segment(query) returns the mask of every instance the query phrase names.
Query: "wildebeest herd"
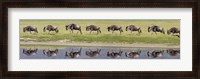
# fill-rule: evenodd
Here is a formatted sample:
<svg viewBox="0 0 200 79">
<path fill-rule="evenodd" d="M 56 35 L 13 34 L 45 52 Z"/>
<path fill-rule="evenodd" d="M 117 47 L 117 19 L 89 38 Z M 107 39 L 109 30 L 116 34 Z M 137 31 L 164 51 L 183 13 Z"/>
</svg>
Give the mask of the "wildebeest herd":
<svg viewBox="0 0 200 79">
<path fill-rule="evenodd" d="M 148 26 L 147 30 L 149 31 L 147 32 L 151 32 L 157 34 L 157 32 L 159 32 L 165 34 L 165 32 L 164 28 L 156 25 L 152 25 L 154 26 Z M 82 34 L 82 30 L 80 25 L 76 24 L 70 24 L 68 25 L 67 26 L 66 24 L 65 29 L 70 31 L 70 33 L 73 33 L 74 30 L 76 30 Z M 131 33 L 135 31 L 139 33 L 138 34 L 142 33 L 142 31 L 141 27 L 140 27 L 133 25 L 128 25 L 130 26 L 126 26 L 125 30 L 127 31 L 131 31 Z M 120 33 L 120 35 L 123 31 L 122 27 L 118 25 L 112 25 L 107 27 L 108 32 L 110 32 L 114 33 L 114 31 L 119 31 Z M 101 28 L 98 26 L 92 25 L 86 26 L 86 31 L 90 31 L 89 33 L 93 32 L 91 31 L 96 31 L 98 35 L 100 32 L 101 34 Z M 55 31 L 57 34 L 59 31 L 59 30 L 57 26 L 49 25 L 47 25 L 47 26 L 43 28 L 44 33 L 46 30 L 50 32 L 53 31 Z M 171 28 L 167 30 L 167 34 L 169 35 L 170 34 L 175 35 L 173 34 L 179 34 L 179 35 L 176 35 L 179 37 L 180 35 L 180 30 L 180 29 L 175 27 L 171 27 Z M 38 33 L 37 27 L 31 26 L 27 26 L 23 28 L 23 32 L 27 32 L 26 31 L 31 33 L 32 31 L 36 33 Z"/>
<path fill-rule="evenodd" d="M 87 50 L 84 52 L 82 52 L 82 48 L 81 48 L 77 50 L 71 49 L 67 50 L 69 51 L 64 52 L 66 57 L 75 58 L 77 58 L 81 56 L 81 54 L 85 54 L 87 56 L 91 57 L 95 57 L 99 56 L 103 53 L 106 53 L 106 52 L 101 52 L 101 49 L 91 50 L 92 49 Z M 139 58 L 141 53 L 141 50 L 133 51 L 135 50 L 131 51 L 132 50 L 128 51 L 125 52 L 121 50 L 113 50 L 111 51 L 107 51 L 107 52 L 107 56 L 111 58 L 118 58 L 122 56 L 123 55 L 124 55 L 128 58 Z M 176 49 L 169 49 L 165 50 L 154 50 L 146 52 L 146 55 L 150 58 L 155 58 L 162 57 L 164 53 L 164 51 L 171 56 L 179 56 L 180 54 L 180 50 Z M 44 49 L 43 52 L 44 55 L 49 57 L 56 56 L 57 56 L 58 53 L 63 53 L 58 51 L 60 50 L 56 49 L 52 50 L 48 49 Z M 23 51 L 22 52 L 28 56 L 32 56 L 37 54 L 38 50 L 38 49 L 33 48 L 35 49 L 29 48 L 31 49 L 23 49 Z M 145 53 L 144 51 L 143 53 Z"/>
</svg>

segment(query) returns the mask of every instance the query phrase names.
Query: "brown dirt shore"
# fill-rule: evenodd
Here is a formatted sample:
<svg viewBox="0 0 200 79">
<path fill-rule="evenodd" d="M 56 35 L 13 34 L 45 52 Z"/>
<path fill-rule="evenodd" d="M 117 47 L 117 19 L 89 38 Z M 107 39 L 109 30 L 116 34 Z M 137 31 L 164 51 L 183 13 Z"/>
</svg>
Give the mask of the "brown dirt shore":
<svg viewBox="0 0 200 79">
<path fill-rule="evenodd" d="M 148 47 L 163 48 L 179 48 L 181 47 L 176 45 L 172 45 L 156 44 L 146 44 L 136 43 L 132 44 L 124 43 L 104 43 L 94 42 L 90 43 L 84 42 L 59 42 L 61 41 L 51 42 L 52 41 L 48 42 L 32 42 L 28 41 L 30 42 L 20 42 L 20 45 L 27 46 L 88 46 L 103 47 Z"/>
</svg>

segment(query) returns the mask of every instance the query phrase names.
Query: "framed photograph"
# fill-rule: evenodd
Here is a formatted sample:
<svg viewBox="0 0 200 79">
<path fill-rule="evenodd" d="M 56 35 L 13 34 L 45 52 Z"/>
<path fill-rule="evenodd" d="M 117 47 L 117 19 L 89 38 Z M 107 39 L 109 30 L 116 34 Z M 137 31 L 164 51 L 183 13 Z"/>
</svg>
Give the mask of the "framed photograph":
<svg viewBox="0 0 200 79">
<path fill-rule="evenodd" d="M 107 77 L 139 78 L 145 79 L 152 77 L 158 79 L 162 78 L 166 79 L 170 78 L 179 79 L 183 78 L 188 79 L 198 79 L 198 56 L 197 52 L 199 51 L 198 47 L 199 43 L 198 34 L 199 29 L 198 26 L 199 19 L 198 18 L 198 1 L 194 0 L 190 1 L 188 0 L 162 1 L 156 0 L 151 2 L 143 0 L 139 1 L 136 0 L 132 1 L 93 1 L 58 1 L 60 2 L 52 1 L 47 2 L 41 1 L 14 1 L 3 1 L 2 6 L 2 32 L 3 40 L 1 44 L 3 48 L 1 58 L 2 56 L 3 61 L 1 69 L 3 78 L 36 78 L 49 77 L 54 78 L 59 77 L 64 78 L 83 77 L 85 78 L 96 77 L 100 78 L 100 76 Z"/>
</svg>

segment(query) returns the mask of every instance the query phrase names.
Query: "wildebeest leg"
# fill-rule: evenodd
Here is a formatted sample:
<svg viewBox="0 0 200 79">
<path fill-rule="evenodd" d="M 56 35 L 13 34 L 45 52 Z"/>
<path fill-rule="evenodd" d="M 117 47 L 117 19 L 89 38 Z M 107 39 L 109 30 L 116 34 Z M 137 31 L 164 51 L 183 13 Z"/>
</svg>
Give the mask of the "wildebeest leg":
<svg viewBox="0 0 200 79">
<path fill-rule="evenodd" d="M 113 29 L 112 31 L 112 35 L 114 33 Z"/>
<path fill-rule="evenodd" d="M 90 35 L 92 31 L 90 29 Z"/>
<path fill-rule="evenodd" d="M 74 33 L 73 29 L 72 32 L 73 33 Z"/>
<path fill-rule="evenodd" d="M 70 35 L 72 31 L 73 30 L 70 30 Z"/>
<path fill-rule="evenodd" d="M 77 33 L 78 35 L 78 30 Z"/>
<path fill-rule="evenodd" d="M 154 33 L 157 35 L 157 32 Z"/>
</svg>

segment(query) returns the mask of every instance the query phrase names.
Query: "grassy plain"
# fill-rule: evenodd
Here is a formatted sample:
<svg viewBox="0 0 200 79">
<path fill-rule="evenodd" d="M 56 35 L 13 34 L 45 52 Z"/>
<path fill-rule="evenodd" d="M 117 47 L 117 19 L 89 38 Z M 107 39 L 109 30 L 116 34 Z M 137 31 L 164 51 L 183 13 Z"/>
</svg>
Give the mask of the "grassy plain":
<svg viewBox="0 0 200 79">
<path fill-rule="evenodd" d="M 177 27 L 180 28 L 180 20 L 20 20 L 20 41 L 25 41 L 22 39 L 28 39 L 26 38 L 32 39 L 33 42 L 40 42 L 55 41 L 64 40 L 76 42 L 86 42 L 91 43 L 95 42 L 112 43 L 127 43 L 132 44 L 136 43 L 149 44 L 156 44 L 175 45 L 180 45 L 180 38 L 179 38 L 175 36 L 165 34 L 157 33 L 157 35 L 153 33 L 153 34 L 148 32 L 147 30 L 148 26 L 157 25 L 162 27 L 165 29 L 165 33 L 169 28 L 173 27 Z M 70 34 L 70 32 L 65 30 L 65 25 L 73 23 L 80 25 L 82 29 L 83 34 L 82 35 L 76 31 L 75 30 L 73 34 Z M 130 31 L 125 31 L 125 27 L 128 25 L 135 25 L 141 27 L 142 31 L 143 32 L 139 35 L 135 32 L 131 33 Z M 92 32 L 92 34 L 88 34 L 90 33 L 84 28 L 89 25 L 93 25 L 100 26 L 101 28 L 102 33 L 97 35 L 96 32 Z M 117 25 L 122 26 L 124 32 L 121 34 L 117 31 L 112 34 L 113 33 L 107 31 L 107 27 L 111 25 Z M 29 25 L 34 26 L 38 28 L 38 34 L 23 33 L 23 27 L 27 26 Z M 59 33 L 51 32 L 51 34 L 50 34 L 47 32 L 43 32 L 43 27 L 48 26 L 46 25 L 50 25 L 57 26 L 59 29 Z"/>
</svg>

